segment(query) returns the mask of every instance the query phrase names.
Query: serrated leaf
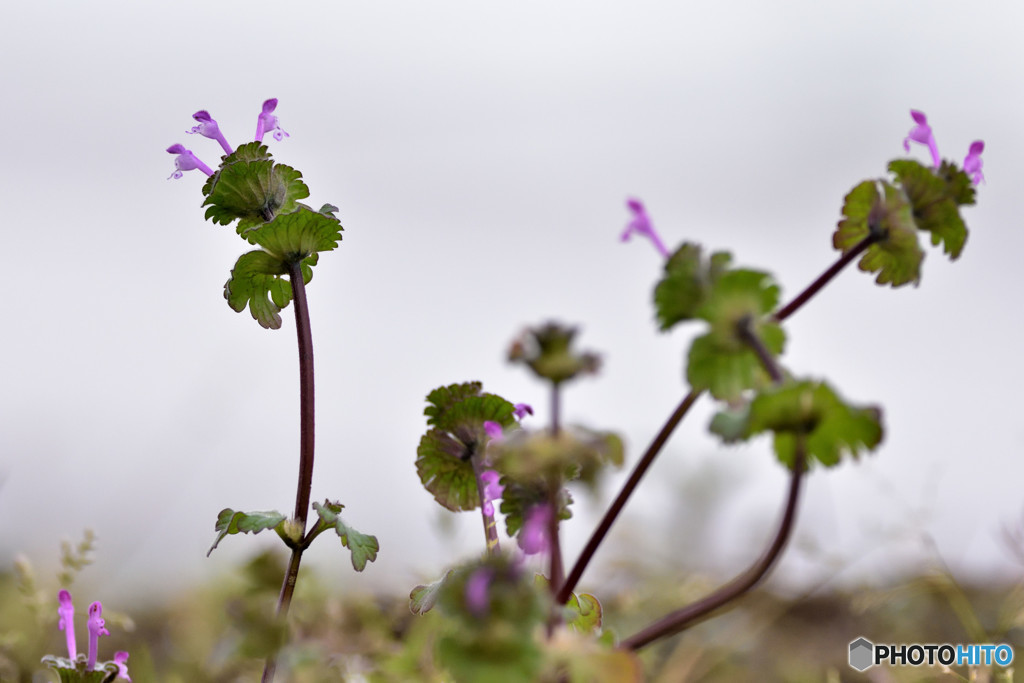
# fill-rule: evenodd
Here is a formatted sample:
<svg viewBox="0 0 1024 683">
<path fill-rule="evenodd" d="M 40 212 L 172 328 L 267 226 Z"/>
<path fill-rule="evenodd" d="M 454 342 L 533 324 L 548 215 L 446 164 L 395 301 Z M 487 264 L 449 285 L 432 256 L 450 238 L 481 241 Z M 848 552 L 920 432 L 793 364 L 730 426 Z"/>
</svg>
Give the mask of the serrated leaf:
<svg viewBox="0 0 1024 683">
<path fill-rule="evenodd" d="M 730 444 L 749 439 L 749 404 L 745 404 L 737 408 L 722 410 L 715 414 L 709 426 L 709 431 L 722 439 L 724 443 Z"/>
<path fill-rule="evenodd" d="M 280 311 L 289 303 L 292 297 L 292 290 L 290 282 L 281 276 L 287 274 L 288 268 L 286 264 L 267 252 L 255 249 L 239 257 L 224 288 L 224 296 L 231 308 L 237 312 L 241 312 L 248 306 L 252 316 L 262 327 L 269 329 L 278 329 L 281 325 Z"/>
<path fill-rule="evenodd" d="M 666 262 L 664 268 L 665 274 L 655 287 L 654 296 L 656 315 L 661 330 L 668 330 L 677 323 L 695 318 L 699 309 L 704 303 L 714 283 L 726 270 L 731 260 L 731 254 L 724 252 L 715 252 L 706 262 L 702 257 L 702 250 L 700 246 L 692 243 L 684 243 Z"/>
<path fill-rule="evenodd" d="M 338 503 L 326 500 L 323 505 L 314 502 L 312 507 L 326 526 L 333 528 L 339 537 L 343 546 L 350 550 L 352 565 L 356 572 L 361 572 L 365 569 L 366 563 L 375 561 L 379 550 L 379 543 L 375 536 L 363 534 L 345 524 L 339 514 L 343 506 Z"/>
<path fill-rule="evenodd" d="M 946 162 L 937 176 L 932 170 L 913 160 L 895 160 L 889 163 L 889 169 L 898 179 L 912 207 L 913 218 L 918 228 L 930 232 L 933 245 L 942 244 L 945 253 L 953 260 L 959 257 L 967 238 L 967 229 L 959 213 L 958 199 L 969 198 L 969 203 L 973 203 L 973 186 L 967 175 Z M 949 178 L 941 177 L 941 172 L 948 172 L 953 171 Z M 967 194 L 959 185 L 966 181 Z"/>
<path fill-rule="evenodd" d="M 226 508 L 219 513 L 215 528 L 218 533 L 217 537 L 207 554 L 209 556 L 223 538 L 229 535 L 240 533 L 250 533 L 257 534 L 266 529 L 277 528 L 286 520 L 286 516 L 276 511 L 267 511 L 243 512 Z"/>
<path fill-rule="evenodd" d="M 745 345 L 738 346 L 730 340 L 722 341 L 721 335 L 710 332 L 693 341 L 689 352 L 687 368 L 687 380 L 694 390 L 708 390 L 718 400 L 733 401 L 739 399 L 744 391 L 768 385 L 771 380 L 754 351 Z M 760 324 L 756 332 L 764 345 L 773 355 L 781 354 L 785 343 L 785 333 L 777 324 L 766 322 Z"/>
<path fill-rule="evenodd" d="M 483 426 L 486 421 L 493 421 L 507 428 L 515 424 L 514 405 L 497 395 L 481 392 L 482 386 L 478 381 L 435 389 L 426 397 L 430 405 L 424 411 L 432 428 L 421 438 L 417 451 L 416 467 L 422 483 L 441 505 L 452 511 L 471 510 L 479 506 L 479 494 L 472 459 L 489 441 Z"/>
<path fill-rule="evenodd" d="M 565 606 L 570 615 L 566 620 L 569 627 L 581 633 L 588 634 L 599 634 L 602 626 L 602 607 L 598 599 L 590 594 L 582 593 L 578 595 L 572 593 Z"/>
<path fill-rule="evenodd" d="M 420 615 L 424 614 L 431 610 L 436 603 L 438 598 L 445 583 L 452 575 L 455 570 L 448 570 L 442 578 L 436 581 L 426 585 L 418 585 L 414 587 L 410 593 L 410 609 L 412 613 Z"/>
<path fill-rule="evenodd" d="M 855 407 L 846 405 L 826 383 L 803 381 L 764 390 L 757 395 L 750 404 L 750 433 L 755 434 L 767 431 L 775 431 L 774 445 L 778 459 L 789 467 L 794 465 L 798 438 L 804 438 L 808 458 L 813 459 L 828 467 L 837 465 L 845 453 L 856 459 L 862 450 L 874 450 L 882 440 L 881 411 L 874 407 Z"/>
<path fill-rule="evenodd" d="M 877 273 L 876 282 L 883 285 L 887 284 L 896 287 L 912 282 L 920 282 L 920 268 L 924 253 L 918 241 L 909 201 L 901 190 L 884 181 L 864 181 L 855 187 L 844 199 L 843 216 L 833 236 L 834 247 L 845 253 L 851 250 L 864 239 L 873 234 L 884 235 L 881 239 L 867 248 L 857 265 L 863 271 Z M 877 191 L 880 183 L 884 189 L 884 197 Z"/>
<path fill-rule="evenodd" d="M 338 220 L 332 215 L 313 211 L 306 206 L 299 206 L 295 211 L 280 214 L 271 221 L 246 230 L 243 235 L 251 244 L 263 247 L 263 249 L 283 262 L 292 262 L 304 259 L 319 252 L 334 250 L 342 238 L 340 233 L 343 229 Z"/>
<path fill-rule="evenodd" d="M 278 213 L 288 213 L 294 211 L 299 200 L 309 196 L 309 189 L 301 179 L 301 173 L 291 167 L 273 162 L 265 145 L 254 142 L 240 146 L 235 152 L 224 159 L 220 167 L 204 186 L 203 190 L 207 197 L 202 206 L 209 206 L 205 217 L 215 223 L 227 225 L 236 220 L 241 221 L 236 228 L 240 233 L 254 225 L 272 220 Z"/>
</svg>

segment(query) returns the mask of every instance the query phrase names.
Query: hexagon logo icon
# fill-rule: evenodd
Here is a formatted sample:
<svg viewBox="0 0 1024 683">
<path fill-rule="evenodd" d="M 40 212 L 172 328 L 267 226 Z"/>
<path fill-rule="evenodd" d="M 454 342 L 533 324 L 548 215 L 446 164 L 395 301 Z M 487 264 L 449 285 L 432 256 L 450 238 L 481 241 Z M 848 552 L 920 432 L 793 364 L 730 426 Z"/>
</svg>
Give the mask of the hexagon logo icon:
<svg viewBox="0 0 1024 683">
<path fill-rule="evenodd" d="M 873 665 L 873 653 L 874 647 L 873 643 L 862 637 L 851 642 L 849 646 L 849 665 L 858 671 L 864 671 Z"/>
</svg>

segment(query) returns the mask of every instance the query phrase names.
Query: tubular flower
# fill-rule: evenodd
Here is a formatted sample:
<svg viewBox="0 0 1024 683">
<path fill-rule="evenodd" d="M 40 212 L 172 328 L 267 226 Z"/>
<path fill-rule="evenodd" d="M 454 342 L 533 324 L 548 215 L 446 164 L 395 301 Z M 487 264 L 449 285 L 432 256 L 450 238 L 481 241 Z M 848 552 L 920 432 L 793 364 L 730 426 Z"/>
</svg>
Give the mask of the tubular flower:
<svg viewBox="0 0 1024 683">
<path fill-rule="evenodd" d="M 212 175 L 213 171 L 190 151 L 180 144 L 175 144 L 165 150 L 169 153 L 177 155 L 174 162 L 176 170 L 169 178 L 180 179 L 185 171 L 199 169 L 208 176 Z"/>
<path fill-rule="evenodd" d="M 520 420 L 528 414 L 532 416 L 534 413 L 532 406 L 524 403 L 515 404 L 514 411 L 516 418 Z"/>
<path fill-rule="evenodd" d="M 280 127 L 278 119 L 273 113 L 277 106 L 278 102 L 277 98 L 272 98 L 267 100 L 263 103 L 262 110 L 258 117 L 255 141 L 262 142 L 264 135 L 269 132 L 273 132 L 273 137 L 280 142 L 284 137 L 291 137 Z"/>
<path fill-rule="evenodd" d="M 123 651 L 117 651 L 114 656 L 113 661 L 119 668 L 118 678 L 123 678 L 130 682 L 132 681 L 128 673 L 127 665 L 126 663 L 130 653 Z"/>
<path fill-rule="evenodd" d="M 101 602 L 97 601 L 91 604 L 88 611 L 89 615 L 87 623 L 87 627 L 89 632 L 89 645 L 87 665 L 86 668 L 90 671 L 94 669 L 96 663 L 98 651 L 98 640 L 101 635 L 110 635 L 105 626 L 105 621 L 102 617 L 102 607 Z"/>
<path fill-rule="evenodd" d="M 504 488 L 499 482 L 501 475 L 495 470 L 487 469 L 480 474 L 480 481 L 483 485 L 482 491 L 484 500 L 483 509 L 484 514 L 488 516 L 493 516 L 494 512 L 493 501 L 502 498 Z"/>
<path fill-rule="evenodd" d="M 532 555 L 547 551 L 549 547 L 548 527 L 552 513 L 551 507 L 545 503 L 533 507 L 527 512 L 519 538 L 519 544 L 525 555 Z"/>
<path fill-rule="evenodd" d="M 66 632 L 66 641 L 70 660 L 75 660 L 77 656 L 77 652 L 73 621 L 74 617 L 74 607 L 70 593 L 66 590 L 61 590 L 58 594 L 59 605 L 58 610 L 59 617 L 58 628 Z"/>
<path fill-rule="evenodd" d="M 629 198 L 627 201 L 628 208 L 633 212 L 634 218 L 627 226 L 621 237 L 622 241 L 628 241 L 634 233 L 646 236 L 651 240 L 655 247 L 664 258 L 669 258 L 670 254 L 657 234 L 652 224 L 643 204 L 637 199 Z"/>
<path fill-rule="evenodd" d="M 190 130 L 185 132 L 192 134 L 199 134 L 205 137 L 217 140 L 227 155 L 233 154 L 233 150 L 227 142 L 216 121 L 212 118 L 208 112 L 204 110 L 199 110 L 192 117 L 199 123 Z"/>
<path fill-rule="evenodd" d="M 924 113 L 916 110 L 911 110 L 911 116 L 917 125 L 909 132 L 903 143 L 905 151 L 910 152 L 910 141 L 916 142 L 927 145 L 931 154 L 934 167 L 939 168 L 941 164 L 941 158 L 938 151 L 934 135 L 930 126 Z"/>
<path fill-rule="evenodd" d="M 976 185 L 984 181 L 984 175 L 982 171 L 983 161 L 982 163 L 981 155 L 984 150 L 984 142 L 979 140 L 972 143 L 969 149 L 969 153 L 965 158 L 963 164 L 963 170 L 971 177 L 974 184 Z"/>
</svg>

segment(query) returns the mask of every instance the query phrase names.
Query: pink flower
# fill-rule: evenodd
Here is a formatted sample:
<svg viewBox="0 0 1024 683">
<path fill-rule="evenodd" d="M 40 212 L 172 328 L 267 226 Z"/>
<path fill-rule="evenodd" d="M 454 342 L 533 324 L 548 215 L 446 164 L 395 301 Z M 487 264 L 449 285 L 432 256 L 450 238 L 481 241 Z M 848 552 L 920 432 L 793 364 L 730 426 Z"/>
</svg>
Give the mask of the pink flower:
<svg viewBox="0 0 1024 683">
<path fill-rule="evenodd" d="M 524 416 L 528 414 L 532 416 L 534 412 L 533 408 L 529 405 L 524 403 L 515 404 L 514 413 L 517 419 L 521 420 Z"/>
<path fill-rule="evenodd" d="M 548 527 L 552 514 L 551 506 L 545 504 L 534 505 L 526 514 L 524 523 L 518 539 L 520 546 L 526 556 L 548 551 L 549 541 Z"/>
<path fill-rule="evenodd" d="M 634 218 L 627 226 L 621 237 L 622 241 L 628 241 L 634 233 L 646 236 L 651 240 L 655 247 L 664 258 L 669 258 L 670 254 L 658 236 L 652 224 L 643 204 L 638 200 L 631 198 L 627 200 L 627 206 L 634 213 Z"/>
<path fill-rule="evenodd" d="M 280 141 L 285 137 L 290 137 L 288 133 L 281 129 L 279 123 L 278 119 L 273 113 L 277 107 L 278 101 L 275 97 L 267 100 L 263 103 L 262 110 L 258 117 L 257 127 L 255 137 L 255 141 L 262 142 L 265 133 L 272 132 L 275 139 Z"/>
<path fill-rule="evenodd" d="M 963 164 L 963 170 L 971 177 L 974 184 L 976 185 L 984 181 L 984 176 L 982 170 L 983 163 L 981 157 L 981 155 L 984 150 L 984 142 L 979 140 L 972 143 L 969 149 L 969 153 L 965 158 Z"/>
<path fill-rule="evenodd" d="M 193 118 L 200 123 L 185 133 L 194 134 L 199 134 L 205 137 L 217 140 L 227 155 L 233 154 L 233 150 L 227 142 L 216 121 L 212 119 L 209 113 L 203 109 L 194 113 Z"/>
<path fill-rule="evenodd" d="M 487 516 L 494 516 L 493 501 L 501 498 L 503 494 L 503 486 L 499 484 L 500 475 L 497 471 L 488 469 L 483 471 L 480 475 L 480 481 L 483 485 L 483 496 L 484 500 L 483 511 Z"/>
<path fill-rule="evenodd" d="M 485 616 L 489 606 L 489 589 L 494 573 L 491 568 L 479 568 L 468 578 L 465 588 L 465 599 L 470 612 L 479 617 Z"/>
<path fill-rule="evenodd" d="M 96 663 L 98 652 L 98 640 L 101 635 L 110 635 L 105 626 L 105 621 L 102 617 L 102 607 L 101 602 L 97 601 L 91 604 L 88 611 L 89 615 L 87 623 L 87 627 L 89 632 L 89 645 L 88 658 L 86 667 L 87 671 L 92 671 Z"/>
<path fill-rule="evenodd" d="M 129 655 L 126 651 L 116 651 L 113 660 L 118 667 L 119 671 L 117 678 L 122 678 L 131 682 L 126 663 Z"/>
<path fill-rule="evenodd" d="M 175 163 L 176 170 L 169 178 L 180 179 L 185 171 L 199 169 L 208 176 L 212 175 L 213 171 L 190 151 L 180 144 L 175 144 L 165 150 L 169 153 L 176 154 Z"/>
<path fill-rule="evenodd" d="M 75 660 L 77 656 L 77 652 L 73 621 L 74 617 L 74 608 L 71 595 L 68 590 L 60 590 L 58 594 L 59 605 L 58 610 L 59 618 L 58 629 L 66 631 L 66 641 L 70 660 Z"/>
<path fill-rule="evenodd" d="M 909 132 L 903 143 L 905 151 L 910 152 L 910 141 L 916 142 L 927 145 L 931 154 L 934 167 L 939 168 L 941 164 L 941 159 L 938 151 L 936 142 L 931 128 L 928 124 L 925 114 L 916 110 L 911 110 L 911 115 L 917 125 Z"/>
</svg>

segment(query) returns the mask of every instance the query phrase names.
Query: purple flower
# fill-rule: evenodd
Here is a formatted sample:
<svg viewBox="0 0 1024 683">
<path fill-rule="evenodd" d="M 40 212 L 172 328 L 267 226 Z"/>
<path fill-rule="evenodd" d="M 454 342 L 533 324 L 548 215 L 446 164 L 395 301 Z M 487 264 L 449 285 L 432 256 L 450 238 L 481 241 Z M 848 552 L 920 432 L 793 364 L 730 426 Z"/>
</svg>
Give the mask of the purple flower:
<svg viewBox="0 0 1024 683">
<path fill-rule="evenodd" d="M 185 133 L 195 134 L 199 134 L 205 137 L 217 140 L 228 155 L 232 154 L 233 150 L 227 142 L 216 121 L 212 119 L 209 113 L 203 109 L 194 113 L 193 118 L 200 123 Z"/>
<path fill-rule="evenodd" d="M 465 588 L 465 599 L 470 612 L 480 618 L 485 615 L 489 606 L 489 589 L 493 576 L 493 570 L 485 567 L 475 570 L 467 581 Z"/>
<path fill-rule="evenodd" d="M 546 504 L 534 505 L 526 514 L 524 523 L 518 539 L 520 546 L 526 556 L 548 551 L 549 545 L 548 527 L 552 514 L 551 507 Z"/>
<path fill-rule="evenodd" d="M 484 500 L 483 511 L 487 516 L 493 516 L 494 512 L 493 501 L 502 497 L 504 488 L 499 482 L 501 474 L 494 470 L 489 469 L 483 471 L 480 475 L 480 483 L 484 486 L 482 491 Z"/>
<path fill-rule="evenodd" d="M 87 671 L 92 671 L 96 663 L 98 651 L 98 640 L 101 635 L 110 635 L 105 626 L 105 621 L 102 617 L 102 607 L 101 602 L 97 601 L 91 604 L 88 611 L 89 615 L 87 623 L 87 627 L 89 632 L 89 646 L 87 663 L 86 667 Z"/>
<path fill-rule="evenodd" d="M 499 423 L 492 421 L 485 421 L 483 424 L 485 432 L 489 438 L 496 441 L 501 439 L 503 435 L 503 428 Z"/>
<path fill-rule="evenodd" d="M 176 154 L 175 163 L 176 170 L 169 178 L 180 179 L 185 171 L 199 169 L 208 176 L 212 175 L 213 171 L 190 151 L 180 144 L 175 144 L 165 150 L 172 154 Z"/>
<path fill-rule="evenodd" d="M 258 117 L 257 127 L 254 141 L 261 142 L 265 133 L 273 131 L 273 135 L 276 140 L 280 141 L 285 137 L 290 137 L 288 133 L 281 129 L 279 123 L 278 119 L 273 113 L 277 107 L 278 101 L 275 97 L 267 100 L 263 103 L 262 110 Z"/>
<path fill-rule="evenodd" d="M 77 656 L 77 652 L 73 621 L 74 617 L 74 608 L 71 595 L 68 590 L 60 590 L 58 594 L 59 605 L 58 610 L 59 618 L 58 629 L 66 631 L 66 640 L 70 660 L 75 660 Z"/>
<path fill-rule="evenodd" d="M 971 177 L 974 184 L 976 185 L 984 181 L 984 176 L 982 170 L 983 163 L 981 157 L 981 155 L 984 150 L 984 142 L 979 140 L 972 143 L 969 149 L 969 153 L 965 158 L 963 164 L 963 170 Z"/>
<path fill-rule="evenodd" d="M 524 416 L 528 414 L 532 416 L 534 412 L 533 408 L 529 405 L 524 403 L 517 403 L 514 408 L 514 413 L 517 419 L 521 420 Z"/>
<path fill-rule="evenodd" d="M 118 666 L 119 672 L 117 678 L 122 678 L 131 682 L 131 679 L 129 675 L 126 662 L 129 657 L 128 653 L 124 651 L 117 651 L 114 656 L 113 661 Z"/>
<path fill-rule="evenodd" d="M 927 145 L 931 154 L 934 167 L 939 168 L 941 164 L 941 159 L 938 151 L 936 142 L 931 128 L 928 124 L 925 114 L 916 110 L 911 110 L 911 115 L 917 125 L 909 132 L 903 143 L 905 151 L 910 152 L 910 141 L 916 142 Z"/>
<path fill-rule="evenodd" d="M 622 241 L 628 241 L 634 233 L 646 236 L 651 240 L 655 247 L 664 258 L 669 258 L 670 254 L 658 236 L 642 203 L 638 200 L 631 198 L 627 200 L 627 206 L 634 213 L 634 218 L 627 226 L 621 237 Z"/>
</svg>

